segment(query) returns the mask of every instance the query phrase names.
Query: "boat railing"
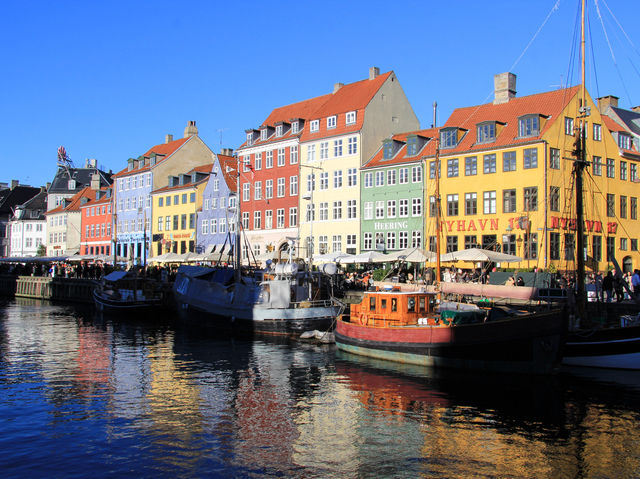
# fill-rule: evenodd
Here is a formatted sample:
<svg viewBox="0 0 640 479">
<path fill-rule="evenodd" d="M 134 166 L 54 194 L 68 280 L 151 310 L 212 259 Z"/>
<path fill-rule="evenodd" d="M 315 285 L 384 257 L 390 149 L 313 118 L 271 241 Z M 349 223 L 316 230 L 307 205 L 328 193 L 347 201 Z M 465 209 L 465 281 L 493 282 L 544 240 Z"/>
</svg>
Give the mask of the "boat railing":
<svg viewBox="0 0 640 479">
<path fill-rule="evenodd" d="M 324 300 L 308 300 L 297 302 L 291 302 L 291 307 L 295 309 L 312 308 L 312 307 L 316 308 L 323 307 L 332 307 L 333 305 L 331 299 L 326 299 Z"/>
</svg>

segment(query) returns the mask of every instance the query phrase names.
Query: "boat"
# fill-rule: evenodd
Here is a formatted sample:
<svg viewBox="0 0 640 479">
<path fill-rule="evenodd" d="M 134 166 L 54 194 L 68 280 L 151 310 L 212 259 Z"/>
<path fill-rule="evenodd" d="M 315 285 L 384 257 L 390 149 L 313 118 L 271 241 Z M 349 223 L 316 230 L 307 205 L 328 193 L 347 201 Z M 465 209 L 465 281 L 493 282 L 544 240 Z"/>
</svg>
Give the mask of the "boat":
<svg viewBox="0 0 640 479">
<path fill-rule="evenodd" d="M 609 303 L 603 308 L 591 304 L 587 305 L 587 297 L 585 287 L 585 264 L 584 255 L 577 253 L 584 250 L 583 170 L 587 167 L 586 128 L 590 112 L 586 108 L 580 118 L 579 126 L 576 130 L 576 147 L 573 172 L 575 178 L 576 234 L 576 287 L 575 308 L 566 341 L 562 364 L 569 366 L 640 370 L 640 311 L 637 298 L 627 289 L 632 299 L 631 303 L 616 305 Z M 584 16 L 585 8 L 583 1 L 582 10 L 582 99 L 586 99 L 584 66 L 585 50 L 584 34 L 585 22 Z M 618 263 L 612 258 L 617 273 L 622 274 Z"/>
<path fill-rule="evenodd" d="M 234 268 L 215 268 L 180 266 L 174 286 L 174 295 L 180 315 L 187 323 L 251 335 L 276 335 L 298 337 L 307 330 L 327 331 L 333 328 L 336 316 L 340 313 L 340 305 L 331 299 L 337 294 L 337 276 L 328 264 L 324 270 L 311 272 L 293 260 L 276 264 L 275 268 L 237 275 Z"/>
<path fill-rule="evenodd" d="M 97 309 L 102 312 L 123 313 L 140 313 L 159 309 L 165 305 L 165 292 L 161 284 L 149 278 L 139 278 L 134 272 L 124 271 L 114 271 L 103 278 L 93 291 L 93 298 Z"/>
</svg>

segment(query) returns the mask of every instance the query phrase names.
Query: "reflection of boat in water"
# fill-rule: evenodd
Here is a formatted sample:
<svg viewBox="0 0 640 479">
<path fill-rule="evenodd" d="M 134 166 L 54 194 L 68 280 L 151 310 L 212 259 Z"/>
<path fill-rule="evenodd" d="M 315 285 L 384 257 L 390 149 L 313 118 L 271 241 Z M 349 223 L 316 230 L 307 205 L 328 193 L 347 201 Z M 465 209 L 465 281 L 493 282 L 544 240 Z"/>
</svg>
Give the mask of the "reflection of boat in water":
<svg viewBox="0 0 640 479">
<path fill-rule="evenodd" d="M 173 288 L 180 313 L 189 322 L 199 325 L 257 334 L 298 335 L 309 330 L 325 331 L 331 328 L 339 309 L 331 300 L 335 283 L 333 275 L 320 272 L 300 271 L 297 262 L 278 263 L 273 271 L 257 271 L 251 276 L 234 274 L 234 269 L 222 268 L 190 267 L 181 266 Z"/>
<path fill-rule="evenodd" d="M 98 310 L 105 312 L 134 313 L 143 312 L 161 308 L 164 304 L 165 292 L 161 284 L 151 279 L 138 278 L 134 272 L 114 271 L 104 277 L 103 281 L 94 289 L 93 295 L 95 304 Z"/>
<path fill-rule="evenodd" d="M 392 290 L 388 291 L 366 291 L 359 303 L 351 304 L 349 313 L 341 316 L 337 322 L 335 336 L 338 347 L 345 351 L 375 358 L 425 366 L 512 372 L 547 373 L 551 371 L 560 360 L 559 352 L 565 328 L 565 322 L 560 311 L 552 310 L 531 313 L 507 307 L 482 308 L 472 304 L 444 303 L 436 310 L 435 293 Z"/>
</svg>

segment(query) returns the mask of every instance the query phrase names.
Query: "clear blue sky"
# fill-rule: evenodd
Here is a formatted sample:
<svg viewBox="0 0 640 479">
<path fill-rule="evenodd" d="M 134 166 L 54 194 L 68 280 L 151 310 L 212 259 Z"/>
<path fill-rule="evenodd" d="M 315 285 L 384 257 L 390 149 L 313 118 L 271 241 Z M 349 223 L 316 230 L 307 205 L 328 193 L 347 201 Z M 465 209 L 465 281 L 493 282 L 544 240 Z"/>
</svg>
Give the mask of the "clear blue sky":
<svg viewBox="0 0 640 479">
<path fill-rule="evenodd" d="M 180 139 L 188 120 L 195 120 L 204 141 L 217 153 L 221 147 L 237 148 L 242 142 L 247 128 L 259 126 L 273 108 L 331 92 L 334 82 L 347 83 L 367 78 L 369 66 L 378 66 L 382 72 L 394 70 L 423 127 L 432 124 L 432 102 L 438 101 L 438 124 L 442 124 L 454 108 L 492 101 L 493 74 L 512 70 L 517 76 L 518 97 L 579 82 L 579 67 L 570 62 L 579 0 L 508 0 L 440 2 L 430 1 L 303 1 L 257 2 L 205 1 L 171 2 L 159 0 L 118 2 L 58 1 L 4 2 L 0 19 L 0 50 L 2 61 L 0 113 L 0 181 L 16 180 L 38 186 L 51 180 L 56 170 L 56 149 L 63 144 L 76 166 L 82 166 L 86 158 L 96 158 L 101 168 L 116 171 L 126 166 L 126 158 L 139 156 L 170 133 Z M 590 19 L 596 69 L 590 68 L 587 84 L 592 97 L 615 94 L 623 107 L 639 105 L 640 37 L 637 26 L 640 10 L 639 0 L 600 0 L 600 9 L 618 65 L 614 65 L 594 6 Z M 558 6 L 517 65 L 513 66 L 557 2 Z M 629 43 L 608 12 L 610 7 L 633 43 Z"/>
</svg>

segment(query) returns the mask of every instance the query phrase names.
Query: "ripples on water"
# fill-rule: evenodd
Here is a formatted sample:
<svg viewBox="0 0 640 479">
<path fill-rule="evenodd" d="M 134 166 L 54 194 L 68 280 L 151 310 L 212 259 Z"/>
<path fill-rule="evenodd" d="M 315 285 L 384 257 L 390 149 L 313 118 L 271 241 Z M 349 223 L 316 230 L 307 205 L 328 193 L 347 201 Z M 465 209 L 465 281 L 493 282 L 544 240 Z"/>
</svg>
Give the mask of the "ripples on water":
<svg viewBox="0 0 640 479">
<path fill-rule="evenodd" d="M 93 316 L 93 312 L 20 299 L 0 303 L 0 469 L 3 477 L 318 477 L 499 477 L 610 478 L 640 477 L 640 376 L 636 373 L 608 372 L 596 379 L 566 373 L 547 378 L 432 372 L 344 355 L 327 346 L 322 347 L 271 340 L 246 341 L 184 329 L 166 319 L 118 320 Z"/>
</svg>

